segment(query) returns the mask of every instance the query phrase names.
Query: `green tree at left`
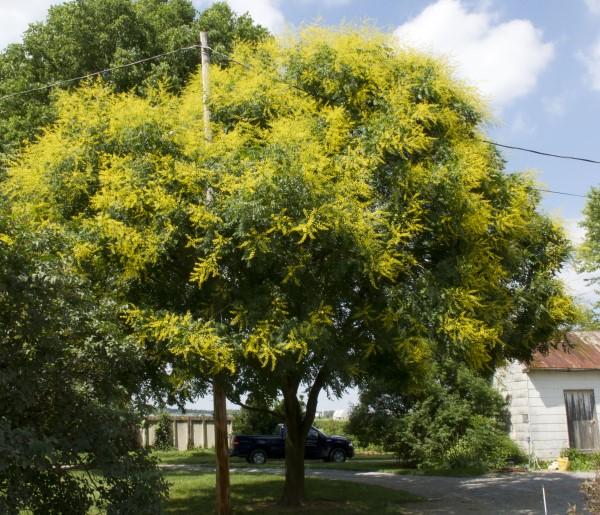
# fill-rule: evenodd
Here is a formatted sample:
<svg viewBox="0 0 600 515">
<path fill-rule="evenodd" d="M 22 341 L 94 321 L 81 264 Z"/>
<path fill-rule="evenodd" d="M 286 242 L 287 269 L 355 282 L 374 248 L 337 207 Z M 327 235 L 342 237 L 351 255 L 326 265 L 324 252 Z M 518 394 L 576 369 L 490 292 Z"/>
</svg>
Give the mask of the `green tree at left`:
<svg viewBox="0 0 600 515">
<path fill-rule="evenodd" d="M 116 323 L 119 305 L 109 298 L 95 293 L 88 280 L 74 273 L 73 260 L 68 257 L 68 242 L 63 234 L 50 224 L 46 224 L 33 234 L 20 223 L 0 214 L 0 407 L 0 512 L 10 514 L 26 511 L 40 513 L 83 514 L 93 506 L 111 513 L 158 513 L 167 485 L 160 477 L 156 465 L 136 443 L 144 395 L 144 358 L 134 343 L 126 338 Z"/>
</svg>

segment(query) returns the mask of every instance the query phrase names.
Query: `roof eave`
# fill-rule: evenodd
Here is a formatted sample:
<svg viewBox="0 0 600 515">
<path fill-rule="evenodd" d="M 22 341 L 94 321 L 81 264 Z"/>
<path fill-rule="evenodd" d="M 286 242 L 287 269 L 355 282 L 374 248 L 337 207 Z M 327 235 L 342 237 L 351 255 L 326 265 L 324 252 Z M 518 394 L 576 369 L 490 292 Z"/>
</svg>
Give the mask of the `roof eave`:
<svg viewBox="0 0 600 515">
<path fill-rule="evenodd" d="M 526 367 L 526 372 L 539 371 L 552 371 L 573 372 L 600 371 L 600 368 L 597 367 L 593 368 L 568 368 L 560 367 L 562 368 L 554 367 Z"/>
</svg>

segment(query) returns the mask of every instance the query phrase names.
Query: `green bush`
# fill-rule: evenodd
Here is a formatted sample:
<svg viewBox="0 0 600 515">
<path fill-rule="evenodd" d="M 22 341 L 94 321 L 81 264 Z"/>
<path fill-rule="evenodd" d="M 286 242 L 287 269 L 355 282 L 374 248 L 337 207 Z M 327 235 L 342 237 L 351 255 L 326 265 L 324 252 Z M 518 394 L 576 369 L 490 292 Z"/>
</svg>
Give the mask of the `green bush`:
<svg viewBox="0 0 600 515">
<path fill-rule="evenodd" d="M 315 419 L 313 425 L 328 435 L 335 435 L 344 436 L 354 442 L 355 451 L 362 454 L 381 454 L 385 451 L 382 446 L 377 444 L 369 443 L 363 446 L 351 430 L 348 420 L 337 420 L 326 418 L 321 419 Z"/>
<path fill-rule="evenodd" d="M 343 420 L 325 419 L 315 419 L 313 425 L 328 435 L 339 435 L 341 436 L 352 437 L 347 428 L 347 421 Z"/>
<path fill-rule="evenodd" d="M 454 469 L 460 468 L 467 469 L 479 469 L 486 470 L 503 468 L 508 462 L 519 463 L 524 462 L 526 458 L 518 446 L 510 439 L 506 433 L 498 428 L 496 422 L 489 417 L 477 415 L 471 419 L 471 427 L 467 428 L 463 436 L 458 439 L 454 446 L 445 453 L 445 460 L 447 468 Z"/>
<path fill-rule="evenodd" d="M 509 439 L 507 432 L 507 415 L 505 402 L 497 391 L 483 378 L 479 377 L 465 367 L 449 367 L 441 370 L 422 392 L 412 395 L 392 394 L 388 391 L 374 395 L 361 397 L 361 404 L 352 414 L 348 429 L 356 433 L 361 444 L 381 444 L 386 451 L 394 452 L 404 465 L 428 470 L 469 469 L 481 471 L 501 468 L 510 462 L 515 463 L 525 462 L 525 457 L 516 444 Z M 368 398 L 370 402 L 363 402 Z"/>
<path fill-rule="evenodd" d="M 155 433 L 155 437 L 154 448 L 161 450 L 169 450 L 173 448 L 173 423 L 169 413 L 162 413 L 159 417 Z"/>
<path fill-rule="evenodd" d="M 575 471 L 591 471 L 600 469 L 600 453 L 584 453 L 577 449 L 565 449 L 561 452 L 561 456 L 569 458 L 569 469 Z"/>
<path fill-rule="evenodd" d="M 239 413 L 233 420 L 233 426 L 235 434 L 273 434 L 277 425 L 283 422 L 285 418 L 283 402 L 272 402 L 266 399 L 258 399 L 248 398 L 246 405 L 247 407 L 242 407 Z"/>
</svg>

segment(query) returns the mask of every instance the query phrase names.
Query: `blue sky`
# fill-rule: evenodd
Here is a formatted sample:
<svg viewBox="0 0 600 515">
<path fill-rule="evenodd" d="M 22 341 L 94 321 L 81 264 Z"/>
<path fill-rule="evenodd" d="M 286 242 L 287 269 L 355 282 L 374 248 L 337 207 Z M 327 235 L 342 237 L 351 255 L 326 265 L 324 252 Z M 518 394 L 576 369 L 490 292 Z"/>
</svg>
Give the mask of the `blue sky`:
<svg viewBox="0 0 600 515">
<path fill-rule="evenodd" d="M 256 21 L 279 33 L 313 22 L 328 25 L 369 22 L 384 31 L 394 34 L 399 45 L 413 46 L 442 56 L 452 65 L 456 76 L 479 90 L 489 104 L 495 121 L 486 128 L 490 138 L 503 143 L 556 153 L 582 156 L 600 160 L 599 130 L 600 100 L 600 0 L 397 0 L 230 0 L 231 7 L 238 12 L 249 11 Z M 534 170 L 542 188 L 585 195 L 593 185 L 600 183 L 600 166 L 554 159 L 506 150 L 507 171 Z M 29 22 L 43 19 L 51 0 L 0 0 L 0 47 L 18 40 Z M 545 193 L 542 205 L 546 212 L 561 219 L 575 243 L 581 240 L 583 232 L 578 226 L 586 199 Z M 582 277 L 568 267 L 562 275 L 571 291 L 586 302 L 596 298 Z M 328 401 L 322 397 L 321 409 L 340 408 L 356 397 L 354 392 L 340 401 Z M 211 0 L 194 0 L 199 9 L 210 6 Z"/>
</svg>

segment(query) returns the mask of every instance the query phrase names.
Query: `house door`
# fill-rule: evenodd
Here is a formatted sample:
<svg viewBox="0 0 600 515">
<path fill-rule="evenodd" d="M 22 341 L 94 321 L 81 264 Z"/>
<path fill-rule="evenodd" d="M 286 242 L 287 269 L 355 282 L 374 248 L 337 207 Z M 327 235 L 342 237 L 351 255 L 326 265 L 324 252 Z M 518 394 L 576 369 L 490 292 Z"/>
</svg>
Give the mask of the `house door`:
<svg viewBox="0 0 600 515">
<path fill-rule="evenodd" d="M 564 393 L 567 417 L 569 438 L 569 443 L 571 448 L 582 449 L 598 449 L 600 441 L 596 416 L 595 402 L 593 390 L 565 390 Z"/>
</svg>

